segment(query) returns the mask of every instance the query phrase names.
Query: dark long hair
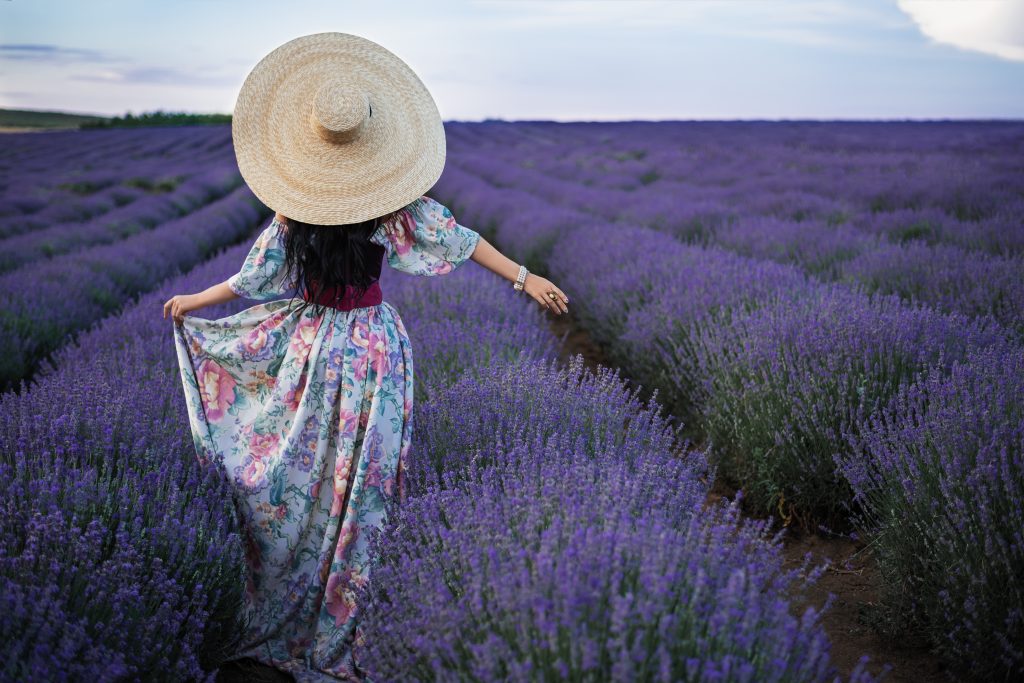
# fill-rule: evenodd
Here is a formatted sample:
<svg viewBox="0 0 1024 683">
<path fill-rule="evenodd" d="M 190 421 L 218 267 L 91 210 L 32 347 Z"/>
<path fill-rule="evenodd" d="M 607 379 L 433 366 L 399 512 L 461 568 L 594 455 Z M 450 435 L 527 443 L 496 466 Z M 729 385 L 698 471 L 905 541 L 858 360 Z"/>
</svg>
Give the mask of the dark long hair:
<svg viewBox="0 0 1024 683">
<path fill-rule="evenodd" d="M 375 260 L 380 258 L 381 248 L 368 240 L 380 224 L 391 219 L 400 210 L 358 223 L 333 225 L 310 224 L 287 218 L 283 241 L 287 274 L 296 274 L 297 295 L 301 294 L 303 286 L 311 293 L 314 300 L 327 288 L 353 286 L 355 296 L 362 296 L 375 280 L 374 274 L 378 265 Z M 313 302 L 318 315 L 323 313 L 324 305 Z"/>
</svg>

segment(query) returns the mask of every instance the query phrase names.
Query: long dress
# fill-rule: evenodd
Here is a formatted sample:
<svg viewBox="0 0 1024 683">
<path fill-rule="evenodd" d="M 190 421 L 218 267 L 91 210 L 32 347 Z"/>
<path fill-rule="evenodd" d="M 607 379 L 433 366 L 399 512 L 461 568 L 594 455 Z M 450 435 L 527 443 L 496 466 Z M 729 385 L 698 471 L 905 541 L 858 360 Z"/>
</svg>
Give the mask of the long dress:
<svg viewBox="0 0 1024 683">
<path fill-rule="evenodd" d="M 293 675 L 297 681 L 361 680 L 352 646 L 362 640 L 354 594 L 369 578 L 368 532 L 385 524 L 389 508 L 405 498 L 404 468 L 413 433 L 413 349 L 399 313 L 388 301 L 347 311 L 329 308 L 319 315 L 300 298 L 269 300 L 295 290 L 295 280 L 285 273 L 281 223 L 274 219 L 259 235 L 238 272 L 228 279 L 229 287 L 240 296 L 264 302 L 215 321 L 189 315 L 174 326 L 176 350 L 197 457 L 203 465 L 215 464 L 230 482 L 245 538 L 247 615 L 253 625 L 247 632 L 244 647 L 230 659 L 250 657 Z M 470 257 L 481 235 L 457 223 L 448 208 L 424 194 L 375 231 L 370 240 L 384 248 L 382 258 L 390 267 L 413 275 L 434 276 L 451 272 Z"/>
</svg>

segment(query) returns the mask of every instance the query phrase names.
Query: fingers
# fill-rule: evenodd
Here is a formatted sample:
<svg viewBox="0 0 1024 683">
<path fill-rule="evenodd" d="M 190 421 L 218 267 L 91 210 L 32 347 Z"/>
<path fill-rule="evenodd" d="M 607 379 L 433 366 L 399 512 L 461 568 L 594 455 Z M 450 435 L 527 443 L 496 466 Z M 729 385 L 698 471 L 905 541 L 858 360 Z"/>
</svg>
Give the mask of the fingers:
<svg viewBox="0 0 1024 683">
<path fill-rule="evenodd" d="M 184 315 L 181 302 L 178 296 L 175 296 L 165 302 L 163 306 L 163 319 L 167 319 L 168 315 L 178 324 L 182 324 Z"/>
<path fill-rule="evenodd" d="M 533 296 L 540 305 L 547 310 L 556 315 L 560 315 L 563 311 L 559 309 L 558 304 L 550 298 L 546 293 L 534 294 Z"/>
<path fill-rule="evenodd" d="M 568 309 L 567 305 L 568 299 L 559 288 L 547 280 L 543 295 L 546 303 L 558 314 L 568 313 Z M 551 296 L 552 292 L 555 296 Z"/>
<path fill-rule="evenodd" d="M 552 285 L 552 290 L 556 293 L 557 297 L 557 304 L 563 314 L 568 312 L 568 308 L 566 304 L 567 298 L 558 288 Z"/>
<path fill-rule="evenodd" d="M 534 299 L 539 303 L 541 307 L 547 310 L 552 310 L 551 307 L 552 302 L 546 298 L 543 294 L 531 293 Z"/>
</svg>

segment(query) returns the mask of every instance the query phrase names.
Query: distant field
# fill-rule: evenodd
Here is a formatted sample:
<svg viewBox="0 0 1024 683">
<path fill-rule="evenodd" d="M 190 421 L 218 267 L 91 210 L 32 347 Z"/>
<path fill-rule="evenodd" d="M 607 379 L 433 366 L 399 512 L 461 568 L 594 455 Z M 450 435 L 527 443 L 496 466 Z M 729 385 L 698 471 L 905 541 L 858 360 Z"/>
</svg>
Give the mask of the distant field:
<svg viewBox="0 0 1024 683">
<path fill-rule="evenodd" d="M 0 109 L 0 131 L 30 129 L 43 129 L 76 128 L 81 124 L 107 120 L 110 117 L 72 114 L 50 111 L 7 109 Z"/>
<path fill-rule="evenodd" d="M 113 127 L 119 128 L 132 127 L 214 125 L 230 124 L 231 114 L 215 113 L 176 112 L 160 110 L 135 114 L 129 112 L 121 116 L 105 116 L 69 113 L 55 111 L 0 109 L 0 132 L 10 133 L 68 129 L 102 128 Z"/>
<path fill-rule="evenodd" d="M 385 297 L 401 311 L 416 349 L 415 441 L 410 451 L 410 499 L 387 538 L 365 595 L 365 661 L 378 680 L 794 681 L 867 683 L 892 664 L 890 683 L 1008 680 L 1024 678 L 1024 289 L 1024 122 L 446 122 L 448 163 L 429 194 L 532 273 L 551 278 L 570 297 L 572 339 L 585 339 L 620 377 L 583 375 L 579 365 L 541 366 L 563 350 L 539 310 L 494 274 L 471 265 L 438 279 L 383 273 Z M 0 473 L 0 592 L 15 609 L 0 610 L 0 680 L 198 680 L 217 667 L 239 633 L 244 545 L 228 481 L 199 468 L 184 403 L 171 326 L 159 308 L 172 294 L 199 291 L 232 275 L 273 213 L 241 182 L 228 126 L 142 127 L 146 115 L 129 120 L 138 130 L 64 130 L 7 136 L 0 145 Z M 832 540 L 844 543 L 832 567 L 790 564 L 779 526 L 818 554 Z M 200 312 L 211 320 L 253 305 L 241 300 Z M 816 578 L 845 592 L 819 608 Z M 629 384 L 658 394 L 650 405 Z"/>
</svg>

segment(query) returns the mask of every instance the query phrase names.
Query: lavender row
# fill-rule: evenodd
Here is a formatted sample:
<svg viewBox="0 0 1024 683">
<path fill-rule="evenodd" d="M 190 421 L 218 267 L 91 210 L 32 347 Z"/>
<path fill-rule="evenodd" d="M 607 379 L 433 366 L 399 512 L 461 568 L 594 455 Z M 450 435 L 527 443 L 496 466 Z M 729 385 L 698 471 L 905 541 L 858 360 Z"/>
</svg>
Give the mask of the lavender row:
<svg viewBox="0 0 1024 683">
<path fill-rule="evenodd" d="M 401 311 L 415 310 L 419 315 L 406 315 L 418 355 L 418 376 L 429 386 L 417 395 L 442 397 L 418 402 L 419 435 L 412 462 L 420 490 L 426 482 L 424 475 L 439 466 L 451 476 L 460 477 L 458 457 L 472 452 L 470 443 L 451 443 L 451 438 L 464 439 L 480 432 L 443 428 L 441 422 L 453 416 L 489 426 L 489 435 L 504 432 L 501 442 L 512 445 L 523 424 L 532 425 L 531 436 L 554 435 L 565 441 L 556 452 L 603 450 L 629 456 L 643 448 L 663 455 L 643 466 L 649 474 L 661 472 L 672 476 L 644 482 L 683 495 L 691 504 L 703 499 L 708 484 L 698 478 L 701 463 L 692 454 L 687 462 L 667 455 L 676 451 L 665 425 L 649 408 L 645 410 L 608 376 L 581 381 L 577 368 L 575 382 L 559 391 L 550 374 L 516 364 L 507 367 L 499 382 L 484 363 L 472 366 L 459 385 L 448 389 L 446 384 L 459 378 L 453 373 L 445 378 L 445 369 L 459 367 L 451 359 L 473 357 L 502 363 L 516 356 L 515 348 L 540 350 L 539 359 L 550 356 L 554 346 L 534 307 L 510 299 L 508 289 L 483 272 L 463 269 L 442 280 L 425 281 L 385 271 L 386 289 Z M 730 568 L 748 567 L 747 545 L 754 542 L 759 558 L 770 558 L 752 592 L 770 596 L 744 607 L 745 626 L 737 620 L 728 622 L 733 643 L 712 651 L 691 639 L 685 651 L 673 653 L 678 666 L 688 666 L 707 680 L 723 667 L 750 668 L 756 657 L 745 653 L 738 644 L 755 637 L 776 649 L 775 658 L 788 658 L 785 666 L 772 664 L 776 677 L 799 671 L 810 680 L 828 680 L 827 643 L 812 611 L 801 620 L 788 616 L 785 602 L 779 602 L 796 577 L 779 574 L 781 559 L 777 545 L 771 550 L 755 528 L 742 531 L 748 542 L 729 545 Z M 108 320 L 59 354 L 56 368 L 47 368 L 44 382 L 80 370 L 81 357 L 95 358 L 96 367 L 126 380 L 139 366 L 158 369 L 166 363 L 169 339 L 155 345 L 146 331 L 145 302 L 153 309 L 148 325 L 166 323 L 157 317 L 158 302 L 178 290 L 167 286 L 124 315 Z M 680 537 L 672 558 L 686 557 L 720 568 L 724 537 L 731 538 L 736 520 L 723 517 L 724 512 L 716 513 L 717 525 L 700 523 L 694 533 Z M 717 589 L 699 609 L 705 620 L 720 621 L 713 610 L 731 589 L 726 570 L 720 570 Z M 176 397 L 173 373 L 165 370 L 146 377 L 145 392 Z M 656 562 L 647 529 L 637 528 L 638 539 L 634 559 Z M 528 406 L 514 402 L 513 395 L 531 398 L 534 409 L 526 420 L 516 414 Z M 132 347 L 142 353 L 135 362 L 125 362 L 125 338 L 137 340 Z M 192 276 L 207 284 L 215 267 L 202 267 Z M 509 371 L 531 383 L 519 392 L 508 376 Z M 522 334 L 492 333 L 510 325 L 518 319 Z M 188 452 L 185 435 L 178 433 L 178 450 L 164 448 L 161 452 Z M 796 648 L 783 635 L 797 627 L 801 640 Z M 453 410 L 442 403 L 444 396 L 466 402 Z M 690 585 L 681 578 L 668 588 L 684 592 Z M 536 577 L 535 592 L 550 590 L 543 577 Z M 687 652 L 705 658 L 699 665 L 681 658 Z M 483 319 L 450 318 L 453 310 L 464 315 L 483 315 Z M 521 616 L 528 614 L 522 602 L 508 606 Z M 563 486 L 579 486 L 570 469 Z M 584 571 L 586 564 L 570 563 L 568 570 Z M 665 634 L 665 643 L 678 641 L 680 634 Z M 227 645 L 206 642 L 206 646 L 218 652 Z M 466 407 L 495 412 L 476 415 Z M 600 657 L 607 661 L 615 655 L 611 649 Z M 516 462 L 495 456 L 489 462 Z M 470 467 L 488 464 L 477 457 Z M 634 476 L 623 468 L 618 478 Z M 684 475 L 690 478 L 691 486 L 682 485 Z M 658 599 L 652 588 L 647 599 Z M 667 507 L 679 502 L 673 497 Z"/>
<path fill-rule="evenodd" d="M 366 601 L 360 657 L 377 680 L 558 680 L 839 681 L 829 655 L 830 646 L 814 607 L 795 617 L 786 598 L 814 583 L 825 567 L 789 569 L 782 569 L 781 533 L 769 537 L 766 523 L 741 520 L 738 504 L 704 506 L 711 472 L 703 455 L 683 445 L 656 403 L 645 404 L 610 369 L 585 370 L 578 354 L 566 368 L 544 361 L 497 362 L 452 384 L 418 412 L 410 476 L 415 494 L 374 542 L 379 558 L 361 598 Z M 858 664 L 848 680 L 871 681 L 866 656 Z"/>
<path fill-rule="evenodd" d="M 981 372 L 995 358 L 1013 358 L 1018 349 L 992 321 L 902 305 L 893 297 L 872 297 L 856 289 L 799 280 L 799 271 L 772 271 L 764 261 L 739 259 L 740 266 L 717 249 L 683 245 L 653 231 L 612 224 L 544 203 L 513 185 L 496 189 L 481 179 L 455 172 L 443 190 L 462 213 L 493 227 L 501 245 L 510 244 L 512 253 L 546 267 L 577 302 L 576 307 L 595 336 L 638 377 L 675 394 L 677 410 L 697 416 L 704 431 L 713 433 L 724 469 L 736 469 L 738 482 L 790 514 L 798 514 L 801 501 L 836 512 L 847 508 L 875 536 L 892 612 L 927 624 L 935 647 L 958 668 L 979 667 L 996 677 L 1020 675 L 1020 621 L 1024 601 L 999 589 L 1009 581 L 1020 582 L 1021 546 L 1017 541 L 1024 498 L 1018 416 L 986 406 L 1020 404 L 1014 385 L 1006 386 L 1009 369 L 982 389 L 958 390 L 957 372 Z M 987 417 L 971 423 L 980 445 L 955 443 L 940 409 L 931 417 L 900 402 L 903 394 L 923 391 L 915 381 L 924 375 L 934 386 L 931 395 L 960 393 L 964 406 L 947 399 L 948 410 Z M 976 521 L 950 528 L 934 510 L 965 508 L 976 498 L 984 501 L 985 525 Z M 863 445 L 873 421 L 888 405 L 897 405 L 885 442 Z M 897 464 L 910 447 L 923 480 L 934 482 L 912 498 L 905 489 L 919 478 L 902 472 Z M 985 482 L 957 463 L 965 457 L 983 459 L 983 448 L 1002 454 L 998 466 L 984 465 Z M 914 439 L 939 436 L 937 451 Z M 853 476 L 862 471 L 894 472 L 885 476 Z M 989 505 L 1006 513 L 993 522 Z M 912 530 L 921 536 L 913 543 L 905 536 Z"/>
<path fill-rule="evenodd" d="M 817 282 L 792 267 L 738 256 L 717 248 L 689 246 L 651 229 L 585 221 L 556 209 L 545 215 L 543 204 L 533 199 L 533 209 L 524 213 L 516 208 L 528 199 L 514 191 L 492 188 L 463 174 L 452 174 L 442 191 L 452 196 L 476 203 L 474 218 L 496 226 L 496 237 L 514 258 L 530 261 L 576 295 L 581 322 L 626 372 L 658 390 L 672 411 L 695 421 L 699 432 L 713 441 L 723 477 L 749 491 L 749 503 L 766 514 L 781 508 L 830 522 L 839 521 L 852 499 L 852 492 L 835 469 L 833 454 L 850 452 L 848 438 L 905 383 L 936 364 L 964 360 L 983 347 L 1012 348 L 1007 332 L 987 318 L 975 319 L 902 304 L 896 297 L 873 297 L 856 289 Z M 547 245 L 548 253 L 537 253 L 538 245 Z"/>
<path fill-rule="evenodd" d="M 223 145 L 227 128 L 182 127 L 142 131 L 60 131 L 41 134 L 13 134 L 5 136 L 5 147 L 0 152 L 0 216 L 7 219 L 0 229 L 0 238 L 45 228 L 55 223 L 86 220 L 130 201 L 134 184 L 147 191 L 160 190 L 162 181 L 174 176 L 170 170 L 208 165 L 233 164 L 229 132 Z"/>
<path fill-rule="evenodd" d="M 212 679 L 210 672 L 231 650 L 242 627 L 238 616 L 245 571 L 228 483 L 196 462 L 181 393 L 169 320 L 162 319 L 160 304 L 172 294 L 202 289 L 236 271 L 250 244 L 242 244 L 158 288 L 115 317 L 108 318 L 55 355 L 31 386 L 3 396 L 1 443 L 12 460 L 4 462 L 2 478 L 9 524 L 0 569 L 9 607 L 0 620 L 0 633 L 5 635 L 4 677 L 21 680 L 141 679 L 152 680 Z M 384 275 L 387 298 L 404 312 L 417 353 L 418 385 L 425 395 L 454 379 L 452 359 L 514 358 L 522 349 L 523 358 L 552 358 L 558 343 L 533 308 L 520 301 L 493 302 L 502 296 L 492 275 L 464 269 L 437 283 L 389 272 Z M 203 316 L 221 317 L 252 303 L 235 302 L 203 310 Z"/>
<path fill-rule="evenodd" d="M 68 335 L 83 329 L 122 306 L 127 299 L 151 289 L 165 278 L 204 260 L 216 249 L 237 241 L 249 233 L 253 225 L 266 210 L 245 185 L 187 216 L 167 222 L 157 228 L 109 245 L 101 245 L 33 264 L 0 276 L 0 296 L 5 302 L 0 314 L 0 382 L 7 388 L 30 375 L 37 363 L 67 340 Z"/>
<path fill-rule="evenodd" d="M 667 122 L 655 124 L 524 124 L 514 126 L 450 124 L 448 134 L 460 161 L 508 171 L 519 169 L 534 175 L 543 195 L 556 204 L 566 182 L 580 185 L 575 194 L 587 193 L 589 206 L 602 207 L 601 214 L 633 195 L 639 208 L 649 199 L 680 197 L 683 210 L 703 199 L 710 205 L 744 217 L 765 215 L 794 220 L 812 219 L 834 224 L 845 222 L 860 228 L 862 222 L 891 217 L 912 233 L 996 253 L 1023 251 L 1024 172 L 1016 161 L 1024 150 L 1024 127 L 1019 122 L 963 123 L 724 122 Z"/>
<path fill-rule="evenodd" d="M 987 349 L 945 372 L 933 369 L 912 385 L 904 387 L 888 406 L 871 417 L 869 428 L 854 438 L 852 452 L 836 458 L 863 505 L 862 525 L 876 531 L 878 565 L 886 581 L 885 603 L 891 624 L 922 623 L 932 642 L 947 659 L 971 666 L 976 680 L 1009 680 L 1024 675 L 1024 351 Z"/>
<path fill-rule="evenodd" d="M 933 187 L 907 204 L 872 201 L 870 209 L 859 209 L 834 188 L 855 191 L 856 178 L 830 178 L 828 191 L 793 186 L 797 179 L 774 174 L 754 180 L 760 171 L 757 165 L 705 167 L 681 179 L 674 165 L 692 161 L 668 156 L 661 138 L 655 155 L 643 154 L 643 164 L 632 159 L 616 167 L 631 169 L 619 176 L 605 168 L 608 152 L 598 152 L 593 141 L 584 139 L 570 152 L 552 155 L 546 146 L 508 145 L 513 154 L 494 144 L 478 143 L 469 151 L 456 147 L 463 168 L 501 185 L 528 191 L 567 211 L 581 210 L 602 220 L 648 225 L 669 232 L 685 242 L 701 245 L 718 244 L 746 255 L 799 265 L 822 278 L 864 283 L 874 291 L 897 294 L 908 301 L 926 303 L 947 311 L 992 316 L 1001 324 L 1024 334 L 1024 258 L 1021 250 L 1008 244 L 994 248 L 995 254 L 972 253 L 978 242 L 1018 241 L 1024 247 L 1024 178 L 1017 176 L 971 178 L 969 187 L 948 184 L 968 181 L 954 176 L 931 177 L 932 167 L 915 169 L 929 184 L 948 189 L 936 196 Z M 947 201 L 983 205 L 985 209 L 962 210 L 978 219 L 952 216 L 942 208 Z M 791 154 L 766 137 L 754 147 L 758 155 Z M 710 147 L 734 163 L 735 150 L 717 150 L 718 139 L 699 138 L 699 148 Z M 836 164 L 837 154 L 822 150 L 814 164 L 821 169 Z M 578 165 L 580 155 L 592 163 L 567 168 L 570 161 Z M 909 183 L 883 188 L 888 195 Z M 653 141 L 638 139 L 645 153 Z M 659 175 L 655 181 L 642 182 L 648 174 Z M 611 177 L 623 180 L 608 186 Z M 995 192 L 989 183 L 1002 185 Z M 593 163 L 595 154 L 603 163 Z"/>
<path fill-rule="evenodd" d="M 205 204 L 222 197 L 242 185 L 242 179 L 234 165 L 225 164 L 196 174 L 168 193 L 153 194 L 134 201 L 130 204 L 107 212 L 95 219 L 82 223 L 58 223 L 48 228 L 19 234 L 0 242 L 0 274 L 37 260 L 75 251 L 84 247 L 112 243 L 153 228 L 170 220 L 189 214 Z"/>
</svg>

